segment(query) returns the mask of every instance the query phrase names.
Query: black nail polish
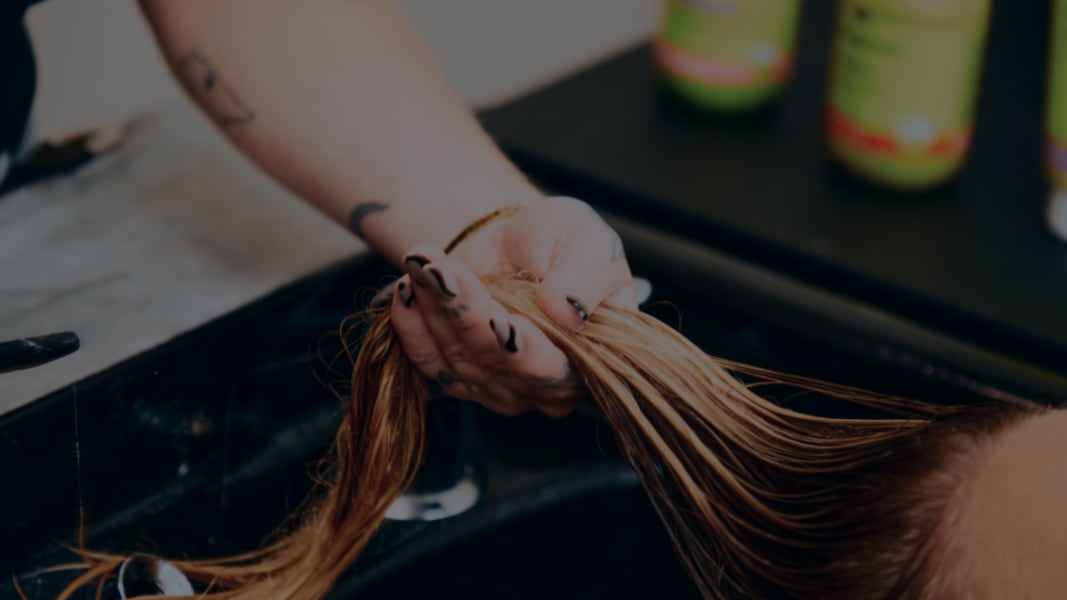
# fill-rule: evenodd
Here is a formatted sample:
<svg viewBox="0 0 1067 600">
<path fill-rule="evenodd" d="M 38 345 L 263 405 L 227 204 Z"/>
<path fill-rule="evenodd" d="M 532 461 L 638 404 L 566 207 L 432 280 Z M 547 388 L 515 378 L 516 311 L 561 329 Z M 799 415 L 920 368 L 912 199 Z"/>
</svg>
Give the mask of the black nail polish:
<svg viewBox="0 0 1067 600">
<path fill-rule="evenodd" d="M 505 350 L 513 354 L 518 352 L 521 346 L 520 339 L 514 326 L 509 323 L 509 334 L 504 346 Z"/>
<path fill-rule="evenodd" d="M 432 283 L 425 273 L 423 268 L 431 261 L 420 255 L 409 255 L 405 260 L 405 267 L 411 278 L 415 283 L 421 287 L 431 287 Z"/>
<path fill-rule="evenodd" d="M 420 268 L 425 266 L 431 262 L 430 259 L 423 255 L 416 253 L 406 255 L 405 262 L 412 262 L 416 264 Z"/>
<path fill-rule="evenodd" d="M 496 336 L 501 347 L 510 353 L 516 353 L 521 347 L 521 339 L 518 335 L 514 325 L 507 321 L 499 322 L 495 319 L 491 318 L 489 323 L 492 330 Z"/>
<path fill-rule="evenodd" d="M 397 289 L 401 302 L 404 307 L 409 308 L 413 305 L 415 298 L 414 291 L 404 282 L 397 283 Z"/>
<path fill-rule="evenodd" d="M 458 294 L 458 285 L 454 278 L 449 274 L 444 272 L 435 266 L 430 266 L 423 269 L 423 271 L 428 273 L 432 278 L 438 293 L 443 297 L 448 299 L 455 298 Z"/>
<path fill-rule="evenodd" d="M 569 294 L 566 298 L 567 302 L 573 307 L 582 321 L 588 321 L 589 315 L 585 304 L 578 298 Z"/>
</svg>

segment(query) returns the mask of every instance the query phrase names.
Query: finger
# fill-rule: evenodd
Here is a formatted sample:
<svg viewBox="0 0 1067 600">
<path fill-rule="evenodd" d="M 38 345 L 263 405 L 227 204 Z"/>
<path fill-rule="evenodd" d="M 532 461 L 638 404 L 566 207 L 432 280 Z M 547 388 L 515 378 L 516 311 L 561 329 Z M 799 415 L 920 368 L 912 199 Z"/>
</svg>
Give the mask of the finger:
<svg viewBox="0 0 1067 600">
<path fill-rule="evenodd" d="M 605 224 L 603 234 L 564 240 L 557 254 L 560 258 L 554 263 L 544 277 L 537 293 L 537 303 L 548 317 L 565 328 L 575 331 L 590 317 L 599 305 L 609 297 L 627 308 L 636 308 L 629 267 L 621 253 L 621 241 L 617 241 L 617 235 Z"/>
<path fill-rule="evenodd" d="M 435 286 L 440 289 L 440 294 L 451 335 L 467 350 L 467 357 L 475 366 L 492 371 L 499 371 L 503 363 L 502 351 L 490 324 L 493 315 L 504 313 L 503 307 L 493 299 L 485 285 L 465 263 L 455 258 L 446 257 L 425 267 Z"/>
<path fill-rule="evenodd" d="M 414 306 L 415 299 L 413 285 L 409 276 L 405 274 L 397 280 L 390 310 L 391 323 L 397 333 L 402 348 L 405 354 L 418 370 L 429 377 L 437 379 L 439 372 L 447 369 L 437 346 L 419 311 Z"/>
<path fill-rule="evenodd" d="M 440 289 L 435 283 L 425 267 L 444 258 L 444 253 L 438 249 L 428 244 L 420 244 L 411 249 L 405 256 L 403 267 L 413 282 L 414 306 L 430 335 L 442 352 L 442 358 L 447 363 L 449 358 L 444 352 L 445 348 L 440 347 L 440 340 L 449 338 L 447 324 L 441 314 L 444 309 Z"/>
<path fill-rule="evenodd" d="M 499 343 L 505 352 L 505 359 L 513 375 L 508 383 L 526 402 L 539 405 L 550 404 L 581 396 L 580 383 L 574 375 L 566 355 L 548 339 L 544 332 L 523 316 L 511 314 L 493 318 L 493 328 Z"/>
<path fill-rule="evenodd" d="M 469 371 L 463 374 L 458 373 L 454 362 L 462 358 L 462 348 L 457 347 L 442 314 L 444 310 L 440 284 L 433 279 L 426 267 L 445 258 L 445 253 L 431 244 L 419 244 L 410 249 L 405 255 L 403 266 L 410 281 L 412 294 L 409 300 L 418 318 L 420 326 L 426 335 L 417 339 L 419 343 L 426 343 L 424 349 L 414 346 L 416 338 L 412 338 L 413 343 L 402 347 L 410 359 L 412 353 L 424 359 L 419 368 L 424 374 L 438 382 L 445 394 L 462 399 L 470 399 L 472 395 L 468 381 L 463 377 L 473 375 Z"/>
<path fill-rule="evenodd" d="M 434 261 L 439 260 L 445 257 L 444 252 L 438 248 L 430 244 L 419 244 L 409 249 L 405 255 L 403 263 L 403 267 L 406 272 L 412 279 L 416 285 L 416 293 L 420 290 L 429 293 L 431 291 L 431 283 L 422 272 L 422 268 L 426 265 Z M 422 295 L 417 293 L 417 297 Z"/>
<path fill-rule="evenodd" d="M 477 277 L 462 261 L 438 254 L 431 262 L 426 263 L 417 271 L 429 287 L 416 290 L 418 305 L 425 324 L 451 371 L 468 383 L 479 384 L 489 378 L 493 372 L 502 370 L 502 356 L 488 323 L 492 314 L 501 310 Z"/>
</svg>

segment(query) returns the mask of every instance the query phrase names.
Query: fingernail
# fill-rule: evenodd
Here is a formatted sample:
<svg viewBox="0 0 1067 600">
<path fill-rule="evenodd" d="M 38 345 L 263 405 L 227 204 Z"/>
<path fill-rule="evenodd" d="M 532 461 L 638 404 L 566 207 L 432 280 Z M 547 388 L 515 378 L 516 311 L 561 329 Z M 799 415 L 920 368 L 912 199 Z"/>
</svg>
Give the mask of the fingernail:
<svg viewBox="0 0 1067 600">
<path fill-rule="evenodd" d="M 400 281 L 395 285 L 401 302 L 406 308 L 410 308 L 413 304 L 415 299 L 414 291 L 405 281 Z"/>
<path fill-rule="evenodd" d="M 520 350 L 522 345 L 521 340 L 513 324 L 505 320 L 498 320 L 490 318 L 490 326 L 497 338 L 500 345 L 509 353 L 516 353 Z"/>
<path fill-rule="evenodd" d="M 380 309 L 386 307 L 392 302 L 393 294 L 398 293 L 396 283 L 394 282 L 385 286 L 374 295 L 370 300 L 368 308 L 372 310 Z"/>
<path fill-rule="evenodd" d="M 415 282 L 422 287 L 429 287 L 432 285 L 428 277 L 424 274 L 423 269 L 430 262 L 428 258 L 419 254 L 410 254 L 405 259 L 405 268 Z"/>
<path fill-rule="evenodd" d="M 422 269 L 422 273 L 428 273 L 437 292 L 444 298 L 449 299 L 457 297 L 459 288 L 458 283 L 452 274 L 436 266 L 431 265 Z"/>
<path fill-rule="evenodd" d="M 578 297 L 569 294 L 566 298 L 567 302 L 573 307 L 583 322 L 588 321 L 589 317 L 588 311 L 585 304 Z"/>
</svg>

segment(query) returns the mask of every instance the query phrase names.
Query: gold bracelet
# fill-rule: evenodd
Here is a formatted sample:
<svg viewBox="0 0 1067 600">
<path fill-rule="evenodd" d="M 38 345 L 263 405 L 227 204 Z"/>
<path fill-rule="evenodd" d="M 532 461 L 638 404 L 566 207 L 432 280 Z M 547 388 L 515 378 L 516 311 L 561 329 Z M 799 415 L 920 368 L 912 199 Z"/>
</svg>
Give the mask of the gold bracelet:
<svg viewBox="0 0 1067 600">
<path fill-rule="evenodd" d="M 473 221 L 455 236 L 444 249 L 445 254 L 450 254 L 460 243 L 483 227 L 500 218 L 511 216 L 527 205 L 520 203 L 499 208 Z"/>
</svg>

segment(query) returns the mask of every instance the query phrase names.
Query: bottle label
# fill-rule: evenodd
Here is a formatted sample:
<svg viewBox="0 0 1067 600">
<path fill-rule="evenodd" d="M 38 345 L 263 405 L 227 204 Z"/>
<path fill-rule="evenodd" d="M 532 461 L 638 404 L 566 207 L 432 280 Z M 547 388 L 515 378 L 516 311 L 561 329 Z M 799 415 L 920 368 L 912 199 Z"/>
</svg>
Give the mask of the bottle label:
<svg viewBox="0 0 1067 600">
<path fill-rule="evenodd" d="M 670 75 L 695 82 L 730 89 L 741 89 L 785 81 L 789 74 L 794 60 L 793 50 L 800 0 L 666 0 L 661 33 L 653 48 L 657 62 Z"/>
<path fill-rule="evenodd" d="M 1055 0 L 1052 31 L 1047 112 L 1048 157 L 1050 169 L 1059 186 L 1067 186 L 1067 0 Z"/>
<path fill-rule="evenodd" d="M 980 73 L 988 14 L 988 2 L 982 11 L 971 8 L 956 15 L 943 14 L 931 15 L 901 5 L 898 0 L 843 0 L 840 5 L 828 118 L 829 135 L 836 141 L 861 151 L 890 157 L 904 154 L 935 158 L 962 157 L 970 145 L 974 104 Z M 975 6 L 981 6 L 984 0 L 976 0 Z"/>
</svg>

